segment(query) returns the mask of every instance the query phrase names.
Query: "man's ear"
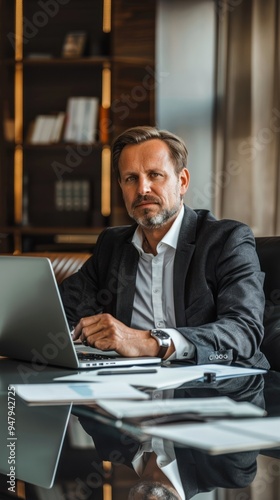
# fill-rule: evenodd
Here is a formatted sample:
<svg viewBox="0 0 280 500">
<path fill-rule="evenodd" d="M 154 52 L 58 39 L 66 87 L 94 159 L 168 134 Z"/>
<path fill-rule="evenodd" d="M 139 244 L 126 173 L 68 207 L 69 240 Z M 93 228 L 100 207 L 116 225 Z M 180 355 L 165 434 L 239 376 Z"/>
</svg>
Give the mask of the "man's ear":
<svg viewBox="0 0 280 500">
<path fill-rule="evenodd" d="M 180 194 L 183 195 L 185 194 L 188 188 L 190 180 L 190 174 L 188 169 L 186 168 L 185 168 L 180 172 L 179 177 L 181 186 L 180 190 Z"/>
</svg>

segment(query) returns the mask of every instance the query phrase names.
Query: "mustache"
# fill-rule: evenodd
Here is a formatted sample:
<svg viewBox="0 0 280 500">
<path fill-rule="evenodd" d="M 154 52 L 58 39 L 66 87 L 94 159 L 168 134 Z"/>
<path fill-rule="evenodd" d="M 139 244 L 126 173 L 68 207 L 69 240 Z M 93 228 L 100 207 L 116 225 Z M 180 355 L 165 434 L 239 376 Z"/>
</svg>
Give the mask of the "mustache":
<svg viewBox="0 0 280 500">
<path fill-rule="evenodd" d="M 157 198 L 152 196 L 146 195 L 138 195 L 136 199 L 134 201 L 132 205 L 133 210 L 137 205 L 138 205 L 144 201 L 144 202 L 148 202 L 160 204 L 160 200 Z"/>
</svg>

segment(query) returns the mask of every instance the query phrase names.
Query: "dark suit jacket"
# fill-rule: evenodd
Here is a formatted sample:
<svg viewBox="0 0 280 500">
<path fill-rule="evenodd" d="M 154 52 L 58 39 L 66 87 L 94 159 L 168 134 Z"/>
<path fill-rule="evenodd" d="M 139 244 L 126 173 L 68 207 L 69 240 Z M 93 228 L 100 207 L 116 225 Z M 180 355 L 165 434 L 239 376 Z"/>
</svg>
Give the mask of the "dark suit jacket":
<svg viewBox="0 0 280 500">
<path fill-rule="evenodd" d="M 174 300 L 176 320 L 176 328 L 196 346 L 195 363 L 229 363 L 236 362 L 249 366 L 268 368 L 268 362 L 259 349 L 263 336 L 263 315 L 264 305 L 263 278 L 255 248 L 255 241 L 251 231 L 247 226 L 239 222 L 230 220 L 216 220 L 210 212 L 205 210 L 194 210 L 186 206 L 179 236 L 174 265 Z M 81 317 L 93 314 L 101 308 L 129 326 L 131 321 L 137 268 L 139 255 L 131 241 L 137 225 L 129 226 L 109 228 L 100 235 L 92 257 L 83 266 L 80 271 L 64 281 L 60 287 L 62 298 L 68 319 L 75 324 Z"/>
</svg>

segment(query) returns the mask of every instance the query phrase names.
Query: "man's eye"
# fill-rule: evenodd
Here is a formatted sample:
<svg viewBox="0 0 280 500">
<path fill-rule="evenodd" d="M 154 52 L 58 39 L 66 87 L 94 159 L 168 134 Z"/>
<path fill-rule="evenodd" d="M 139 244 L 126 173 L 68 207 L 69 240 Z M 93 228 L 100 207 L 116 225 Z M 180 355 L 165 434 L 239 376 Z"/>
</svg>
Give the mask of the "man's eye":
<svg viewBox="0 0 280 500">
<path fill-rule="evenodd" d="M 135 176 L 130 176 L 126 178 L 125 177 L 125 181 L 126 183 L 133 182 L 137 179 L 136 178 Z"/>
<path fill-rule="evenodd" d="M 149 175 L 153 178 L 159 177 L 161 175 L 159 173 L 155 172 L 154 172 Z"/>
</svg>

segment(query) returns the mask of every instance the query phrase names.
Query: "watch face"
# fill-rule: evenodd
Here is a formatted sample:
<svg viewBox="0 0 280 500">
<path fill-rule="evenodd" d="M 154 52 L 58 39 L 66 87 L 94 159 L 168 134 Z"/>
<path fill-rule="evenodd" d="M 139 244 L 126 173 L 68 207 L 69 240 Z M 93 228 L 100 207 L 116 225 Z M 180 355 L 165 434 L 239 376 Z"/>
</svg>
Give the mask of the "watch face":
<svg viewBox="0 0 280 500">
<path fill-rule="evenodd" d="M 158 330 L 154 329 L 156 330 L 151 330 L 151 336 L 155 338 L 155 339 L 158 343 L 160 347 L 158 354 L 158 355 L 163 358 L 171 344 L 171 337 L 165 332 L 161 330 Z"/>
<path fill-rule="evenodd" d="M 161 339 L 169 339 L 170 337 L 166 332 L 160 331 L 153 331 L 153 334 L 157 337 Z"/>
</svg>

